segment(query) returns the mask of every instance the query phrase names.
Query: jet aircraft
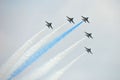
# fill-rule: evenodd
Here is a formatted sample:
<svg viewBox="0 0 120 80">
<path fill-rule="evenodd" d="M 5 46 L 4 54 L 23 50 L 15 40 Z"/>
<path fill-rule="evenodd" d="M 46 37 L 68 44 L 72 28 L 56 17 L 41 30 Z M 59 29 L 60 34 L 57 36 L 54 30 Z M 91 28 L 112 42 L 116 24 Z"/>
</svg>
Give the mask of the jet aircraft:
<svg viewBox="0 0 120 80">
<path fill-rule="evenodd" d="M 53 29 L 52 25 L 53 24 L 46 21 L 44 22 L 46 22 L 46 26 L 49 28 Z"/>
<path fill-rule="evenodd" d="M 85 17 L 81 16 L 83 21 L 86 23 L 86 22 L 90 23 L 88 20 L 89 17 Z"/>
<path fill-rule="evenodd" d="M 93 40 L 92 33 L 85 32 L 85 33 L 88 38 L 92 38 Z"/>
<path fill-rule="evenodd" d="M 86 51 L 91 54 L 93 54 L 91 50 L 91 48 L 89 48 L 85 47 Z"/>
<path fill-rule="evenodd" d="M 76 23 L 72 20 L 75 18 L 69 18 L 71 17 L 66 16 L 68 21 L 71 23 L 75 24 Z"/>
</svg>

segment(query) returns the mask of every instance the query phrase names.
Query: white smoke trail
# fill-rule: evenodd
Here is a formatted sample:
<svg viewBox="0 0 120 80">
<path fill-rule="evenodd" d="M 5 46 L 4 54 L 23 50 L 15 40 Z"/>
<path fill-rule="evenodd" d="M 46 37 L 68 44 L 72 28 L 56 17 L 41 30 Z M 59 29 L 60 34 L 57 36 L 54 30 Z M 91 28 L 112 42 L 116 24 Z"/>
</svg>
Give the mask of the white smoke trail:
<svg viewBox="0 0 120 80">
<path fill-rule="evenodd" d="M 8 70 L 12 68 L 13 66 L 17 61 L 24 53 L 26 51 L 32 46 L 34 46 L 32 45 L 36 42 L 37 38 L 41 35 L 40 34 L 46 30 L 46 27 L 40 31 L 36 34 L 30 39 L 21 47 L 14 53 L 16 54 L 14 54 L 8 59 L 6 63 L 1 66 L 0 71 L 0 75 L 3 75 L 8 72 Z"/>
<path fill-rule="evenodd" d="M 71 50 L 76 46 L 82 41 L 86 38 L 84 38 L 78 41 L 68 48 L 62 52 L 60 53 L 49 61 L 50 62 L 45 63 L 42 67 L 36 69 L 26 76 L 19 80 L 35 80 L 40 77 L 47 73 L 49 71 L 60 61 L 66 56 L 68 55 L 70 50 Z"/>
<path fill-rule="evenodd" d="M 63 24 L 56 29 L 52 32 L 46 36 L 33 46 L 26 52 L 22 55 L 22 56 L 18 61 L 15 65 L 14 63 L 14 65 L 10 71 L 6 73 L 6 76 L 10 76 L 10 74 L 14 71 L 23 63 L 25 62 L 23 61 L 25 61 L 34 53 L 44 44 L 48 41 L 50 37 L 63 27 L 63 26 L 67 24 L 65 23 Z"/>
<path fill-rule="evenodd" d="M 65 72 L 66 71 L 77 61 L 78 61 L 79 58 L 83 55 L 85 54 L 82 54 L 80 55 L 69 63 L 69 64 L 64 67 L 53 74 L 49 77 L 46 77 L 48 78 L 44 80 L 59 80 L 59 79 Z"/>
</svg>

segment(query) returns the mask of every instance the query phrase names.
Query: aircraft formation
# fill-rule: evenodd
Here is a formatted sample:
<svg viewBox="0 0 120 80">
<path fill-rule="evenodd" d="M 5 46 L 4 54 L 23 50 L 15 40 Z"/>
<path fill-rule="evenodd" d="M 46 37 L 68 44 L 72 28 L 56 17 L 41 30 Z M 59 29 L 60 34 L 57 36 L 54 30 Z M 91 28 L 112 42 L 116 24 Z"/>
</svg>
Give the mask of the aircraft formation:
<svg viewBox="0 0 120 80">
<path fill-rule="evenodd" d="M 70 23 L 76 24 L 75 23 L 73 19 L 75 18 L 71 18 L 67 16 L 65 17 L 67 17 L 67 21 Z M 46 22 L 46 26 L 49 28 L 53 29 L 52 24 L 51 22 L 44 21 Z M 88 19 L 90 17 L 85 17 L 81 16 L 83 21 L 86 23 L 86 22 L 90 23 Z"/>
<path fill-rule="evenodd" d="M 92 34 L 92 33 L 85 32 L 85 36 L 89 38 L 89 39 L 93 39 Z M 75 18 L 71 18 L 67 16 L 65 17 L 67 17 L 67 21 L 70 23 L 76 24 L 75 23 L 73 19 Z M 80 16 L 82 17 L 82 22 L 83 20 L 86 24 L 86 22 L 89 23 L 90 23 L 88 19 L 89 17 Z M 46 26 L 49 28 L 53 29 L 52 24 L 51 22 L 44 21 L 46 22 Z M 89 48 L 85 47 L 86 52 L 92 54 L 93 54 L 91 50 L 91 48 Z"/>
<path fill-rule="evenodd" d="M 24 45 L 23 49 L 19 48 L 21 49 L 17 52 L 22 52 L 18 54 L 24 54 L 19 57 L 20 56 L 16 54 L 17 58 L 13 59 L 15 58 L 13 57 L 10 62 L 7 63 L 8 66 L 12 68 L 12 65 L 9 65 L 11 61 L 12 63 L 14 59 L 15 62 L 13 64 L 15 63 L 16 64 L 18 60 L 16 59 L 20 58 L 19 59 L 22 57 L 24 57 L 23 61 L 22 58 L 20 61 L 20 63 L 17 63 L 20 65 L 14 65 L 16 66 L 15 69 L 14 68 L 12 72 L 11 70 L 9 74 L 7 75 L 10 75 L 6 78 L 9 80 L 12 80 L 29 66 L 44 54 L 51 48 L 53 47 L 60 41 L 77 28 L 84 22 L 87 23 L 89 23 L 88 17 L 86 17 L 80 16 L 82 17 L 82 21 L 80 21 L 80 22 L 76 24 L 75 23 L 74 18 L 73 18 L 66 16 L 67 19 L 66 20 L 70 23 L 75 25 L 66 31 L 62 33 L 62 34 L 58 36 L 47 44 L 43 45 L 45 44 L 42 44 L 42 41 L 45 40 L 45 41 L 49 40 L 49 39 L 52 35 L 53 34 L 58 30 L 60 29 L 59 27 L 52 32 L 52 33 L 48 35 L 44 38 L 39 41 L 41 42 L 37 42 L 39 43 L 35 45 L 29 50 L 24 53 L 25 49 L 29 48 L 32 45 Z M 51 22 L 47 21 L 45 21 L 46 25 L 49 29 L 54 29 L 54 27 L 53 27 Z M 90 39 L 93 39 L 92 34 L 92 33 L 85 32 L 85 36 Z M 86 52 L 90 54 L 93 54 L 91 49 L 92 48 L 84 47 Z M 28 41 L 34 42 L 34 40 L 36 40 L 39 35 L 37 33 L 37 37 L 35 34 L 35 37 Z M 7 69 L 9 70 L 9 68 L 5 65 L 7 67 L 3 68 L 3 72 L 6 74 Z M 62 53 L 62 57 L 63 56 L 65 56 L 66 50 L 64 52 L 63 51 L 64 55 Z M 72 47 L 68 48 L 68 50 L 74 48 L 74 46 L 71 48 Z M 30 57 L 25 57 L 26 55 L 30 55 Z M 55 65 L 53 61 L 53 63 L 49 62 L 53 65 Z M 74 44 L 76 45 L 79 43 L 77 42 Z M 55 62 L 57 63 L 60 61 Z M 44 70 L 47 70 L 47 66 L 46 69 Z M 82 40 L 81 38 L 80 42 Z M 30 43 L 28 42 L 27 42 L 28 44 Z M 44 28 L 43 31 L 45 30 Z M 42 46 L 44 47 L 41 47 Z M 37 48 L 34 48 L 35 47 Z"/>
</svg>

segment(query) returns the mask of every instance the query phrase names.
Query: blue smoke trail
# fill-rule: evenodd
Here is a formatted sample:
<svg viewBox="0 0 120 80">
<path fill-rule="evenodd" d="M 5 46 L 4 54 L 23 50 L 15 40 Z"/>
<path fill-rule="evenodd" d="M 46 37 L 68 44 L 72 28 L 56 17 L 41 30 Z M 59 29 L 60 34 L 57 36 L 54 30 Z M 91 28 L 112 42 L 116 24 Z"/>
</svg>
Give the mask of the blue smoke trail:
<svg viewBox="0 0 120 80">
<path fill-rule="evenodd" d="M 56 44 L 60 41 L 71 32 L 77 28 L 80 27 L 78 26 L 84 22 L 82 21 L 80 22 L 65 32 L 50 42 L 44 46 L 38 51 L 31 56 L 30 57 L 29 59 L 25 61 L 26 62 L 22 64 L 24 65 L 21 65 L 18 69 L 14 71 L 12 75 L 11 74 L 10 78 L 7 79 L 10 80 L 11 80 L 19 74 L 30 65 L 38 59 L 41 55 L 45 53 Z"/>
</svg>

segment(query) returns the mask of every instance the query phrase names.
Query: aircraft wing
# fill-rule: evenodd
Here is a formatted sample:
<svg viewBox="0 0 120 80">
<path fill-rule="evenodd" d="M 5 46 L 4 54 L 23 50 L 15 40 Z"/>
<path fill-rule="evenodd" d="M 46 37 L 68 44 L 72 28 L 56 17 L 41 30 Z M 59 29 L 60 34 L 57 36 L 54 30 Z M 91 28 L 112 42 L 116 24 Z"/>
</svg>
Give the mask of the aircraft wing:
<svg viewBox="0 0 120 80">
<path fill-rule="evenodd" d="M 65 16 L 69 19 L 71 19 L 67 16 Z"/>
<path fill-rule="evenodd" d="M 50 25 L 51 29 L 53 29 L 52 25 L 51 27 Z"/>
<path fill-rule="evenodd" d="M 73 24 L 76 24 L 74 23 L 76 22 L 72 21 Z"/>
<path fill-rule="evenodd" d="M 86 21 L 89 23 L 90 23 L 88 20 Z"/>
<path fill-rule="evenodd" d="M 87 34 L 87 32 L 84 33 Z"/>
<path fill-rule="evenodd" d="M 86 18 L 82 16 L 80 16 L 83 18 Z"/>
<path fill-rule="evenodd" d="M 45 22 L 48 24 L 48 22 L 46 20 Z"/>
<path fill-rule="evenodd" d="M 90 37 L 93 39 L 93 37 L 91 35 Z"/>
</svg>

